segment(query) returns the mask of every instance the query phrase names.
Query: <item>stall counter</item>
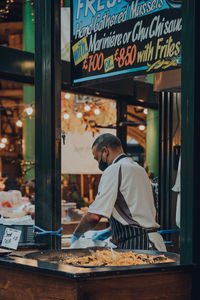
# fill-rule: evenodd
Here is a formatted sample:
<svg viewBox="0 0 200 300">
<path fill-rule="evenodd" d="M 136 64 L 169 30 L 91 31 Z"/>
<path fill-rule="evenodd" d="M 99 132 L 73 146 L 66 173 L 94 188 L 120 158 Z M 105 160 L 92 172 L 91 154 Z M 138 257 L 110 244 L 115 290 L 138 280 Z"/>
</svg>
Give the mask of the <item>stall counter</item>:
<svg viewBox="0 0 200 300">
<path fill-rule="evenodd" d="M 56 264 L 38 260 L 12 256 L 0 257 L 0 299 L 7 300 L 42 300 L 46 299 L 61 300 L 91 300 L 134 300 L 148 300 L 158 299 L 181 300 L 188 300 L 192 299 L 192 276 L 193 270 L 191 266 L 182 266 L 178 263 L 168 266 L 164 264 L 140 266 L 118 267 L 110 267 L 92 268 L 76 267 L 68 265 Z"/>
</svg>

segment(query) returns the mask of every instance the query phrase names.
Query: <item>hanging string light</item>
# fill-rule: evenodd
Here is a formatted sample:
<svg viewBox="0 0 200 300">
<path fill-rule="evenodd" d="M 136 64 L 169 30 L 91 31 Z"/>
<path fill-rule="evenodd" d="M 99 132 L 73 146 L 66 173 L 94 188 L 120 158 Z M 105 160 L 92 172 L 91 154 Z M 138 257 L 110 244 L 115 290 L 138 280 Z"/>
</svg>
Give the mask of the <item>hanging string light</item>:
<svg viewBox="0 0 200 300">
<path fill-rule="evenodd" d="M 30 4 L 31 12 L 32 10 L 31 14 L 32 18 L 32 22 L 36 21 L 35 20 L 34 4 L 34 0 L 26 0 L 26 2 L 29 6 Z"/>
<path fill-rule="evenodd" d="M 2 137 L 4 138 L 1 138 L 0 147 L 2 149 L 6 147 L 6 142 L 7 144 L 8 140 L 6 137 Z"/>
<path fill-rule="evenodd" d="M 87 112 L 91 110 L 91 108 L 87 103 L 84 107 L 84 110 Z"/>
<path fill-rule="evenodd" d="M 8 142 L 7 138 L 3 137 L 5 138 L 1 138 L 1 143 L 6 144 Z"/>
<path fill-rule="evenodd" d="M 81 112 L 77 112 L 76 116 L 78 117 L 76 118 L 82 118 L 82 114 L 83 115 Z"/>
<path fill-rule="evenodd" d="M 145 127 L 144 125 L 139 125 L 139 129 L 140 131 L 144 131 Z"/>
<path fill-rule="evenodd" d="M 21 128 L 23 124 L 21 120 L 20 119 L 16 121 L 17 128 L 18 127 L 20 127 Z"/>
<path fill-rule="evenodd" d="M 63 116 L 65 120 L 69 119 L 69 114 L 67 113 L 66 112 Z"/>
<path fill-rule="evenodd" d="M 33 114 L 33 109 L 32 105 L 30 106 L 29 106 L 25 108 L 25 111 L 29 117 L 30 116 Z"/>
<path fill-rule="evenodd" d="M 94 111 L 95 114 L 98 115 L 100 114 L 100 109 L 98 108 L 97 107 Z"/>
<path fill-rule="evenodd" d="M 70 93 L 70 99 L 66 100 L 68 97 L 64 91 L 61 95 L 61 101 L 62 123 L 62 129 L 66 132 L 75 132 L 77 129 L 81 136 L 86 131 L 92 133 L 93 136 L 98 132 L 102 122 L 106 129 L 106 126 L 113 127 L 116 121 L 116 104 L 114 100 L 111 100 L 114 104 L 111 105 L 110 102 L 98 97 L 85 96 L 77 95 Z"/>
<path fill-rule="evenodd" d="M 1 149 L 5 148 L 6 145 L 4 143 L 0 143 L 0 147 Z"/>
<path fill-rule="evenodd" d="M 148 114 L 148 109 L 144 109 L 143 113 L 144 111 L 144 114 Z"/>
<path fill-rule="evenodd" d="M 72 96 L 68 93 L 67 92 L 64 96 L 65 99 L 70 99 L 70 96 Z"/>
<path fill-rule="evenodd" d="M 10 11 L 10 7 L 14 1 L 15 0 L 6 0 L 4 4 L 1 3 L 0 6 L 0 18 L 6 18 L 8 15 Z"/>
</svg>

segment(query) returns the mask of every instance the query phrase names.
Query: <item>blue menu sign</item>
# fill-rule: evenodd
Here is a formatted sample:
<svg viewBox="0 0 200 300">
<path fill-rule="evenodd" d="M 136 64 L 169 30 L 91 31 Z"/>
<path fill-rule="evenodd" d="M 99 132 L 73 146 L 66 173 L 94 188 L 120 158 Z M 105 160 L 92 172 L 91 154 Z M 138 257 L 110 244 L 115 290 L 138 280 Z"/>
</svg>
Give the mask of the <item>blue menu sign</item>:
<svg viewBox="0 0 200 300">
<path fill-rule="evenodd" d="M 73 11 L 71 19 L 71 44 L 72 84 L 85 84 L 89 81 L 100 80 L 111 77 L 118 76 L 125 76 L 154 73 L 181 67 L 181 41 L 182 19 L 181 10 L 182 0 L 73 0 Z"/>
</svg>

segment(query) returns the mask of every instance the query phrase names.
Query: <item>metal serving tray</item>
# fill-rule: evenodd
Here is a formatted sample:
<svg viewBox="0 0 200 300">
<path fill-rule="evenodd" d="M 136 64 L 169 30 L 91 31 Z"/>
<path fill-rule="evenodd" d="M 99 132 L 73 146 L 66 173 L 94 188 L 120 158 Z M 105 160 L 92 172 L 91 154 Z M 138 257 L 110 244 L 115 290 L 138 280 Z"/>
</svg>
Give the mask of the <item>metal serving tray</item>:
<svg viewBox="0 0 200 300">
<path fill-rule="evenodd" d="M 11 252 L 12 254 L 12 250 L 4 249 L 5 248 L 0 248 L 0 256 L 5 256 L 10 254 Z"/>
<path fill-rule="evenodd" d="M 53 250 L 48 250 L 37 252 L 26 254 L 25 257 L 26 258 L 34 259 L 51 263 L 62 264 L 62 260 L 73 257 L 79 257 L 87 255 L 91 255 L 91 249 L 92 251 L 108 249 L 110 248 L 98 247 L 89 247 L 91 248 L 77 249 L 73 249 Z M 153 255 L 157 256 L 163 254 L 168 258 L 172 259 L 176 262 L 175 263 L 179 262 L 180 258 L 178 254 L 170 252 L 162 252 L 150 250 L 136 250 L 130 249 L 132 250 L 117 249 L 113 249 L 116 251 L 124 252 L 131 251 L 142 254 Z M 97 268 L 97 266 L 88 266 L 78 265 L 74 265 L 72 266 L 82 267 Z M 166 264 L 174 264 L 172 263 L 163 263 Z M 106 267 L 104 266 L 98 266 L 98 268 L 101 267 Z"/>
</svg>

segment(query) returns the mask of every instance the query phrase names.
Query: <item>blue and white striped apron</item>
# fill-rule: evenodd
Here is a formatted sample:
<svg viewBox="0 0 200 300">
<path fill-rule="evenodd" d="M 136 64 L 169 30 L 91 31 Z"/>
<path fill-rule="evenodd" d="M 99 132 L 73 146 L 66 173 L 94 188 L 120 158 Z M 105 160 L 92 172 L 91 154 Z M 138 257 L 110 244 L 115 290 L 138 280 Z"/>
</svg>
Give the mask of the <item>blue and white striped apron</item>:
<svg viewBox="0 0 200 300">
<path fill-rule="evenodd" d="M 111 240 L 118 248 L 123 249 L 144 249 L 142 250 L 156 249 L 154 245 L 150 241 L 148 235 L 149 232 L 154 232 L 158 230 L 155 228 L 151 228 L 147 229 L 143 228 L 135 221 L 133 219 L 128 206 L 120 190 L 121 180 L 121 167 L 119 168 L 118 183 L 118 193 L 114 208 L 116 209 L 119 214 L 129 225 L 123 225 L 112 216 L 110 217 L 109 221 L 111 229 L 112 238 Z M 127 156 L 123 154 L 116 159 L 115 163 Z"/>
</svg>

